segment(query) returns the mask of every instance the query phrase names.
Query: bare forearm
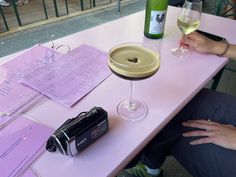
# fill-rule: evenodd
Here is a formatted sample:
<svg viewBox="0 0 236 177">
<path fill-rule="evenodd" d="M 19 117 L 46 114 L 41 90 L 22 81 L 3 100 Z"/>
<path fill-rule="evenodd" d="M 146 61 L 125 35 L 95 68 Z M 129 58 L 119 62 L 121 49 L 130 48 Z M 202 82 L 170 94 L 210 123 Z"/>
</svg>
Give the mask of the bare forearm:
<svg viewBox="0 0 236 177">
<path fill-rule="evenodd" d="M 222 54 L 225 50 L 227 46 L 227 44 L 222 42 L 216 42 L 212 45 L 215 47 L 213 47 L 211 52 L 218 55 Z M 227 50 L 223 56 L 229 58 L 234 59 L 232 60 L 236 60 L 236 45 L 234 44 L 230 44 Z"/>
<path fill-rule="evenodd" d="M 206 53 L 215 54 L 221 56 L 222 56 L 236 60 L 236 44 L 230 44 L 223 42 L 218 42 L 204 36 L 196 32 L 193 32 L 183 38 L 182 43 L 183 44 L 187 46 L 191 49 L 201 53 Z"/>
</svg>

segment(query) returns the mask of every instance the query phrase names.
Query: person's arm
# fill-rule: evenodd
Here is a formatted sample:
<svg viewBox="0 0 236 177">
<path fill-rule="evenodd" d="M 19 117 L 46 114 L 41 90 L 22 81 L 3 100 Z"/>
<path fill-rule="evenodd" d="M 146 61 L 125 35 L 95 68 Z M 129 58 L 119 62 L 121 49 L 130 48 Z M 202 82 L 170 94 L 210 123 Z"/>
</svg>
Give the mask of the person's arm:
<svg viewBox="0 0 236 177">
<path fill-rule="evenodd" d="M 188 127 L 196 128 L 199 130 L 195 130 L 183 133 L 184 138 L 185 137 L 199 137 L 199 138 L 190 142 L 190 144 L 195 145 L 210 143 L 212 143 L 228 149 L 235 150 L 236 150 L 236 127 L 232 125 L 220 124 L 216 122 L 204 120 L 190 120 L 186 122 L 182 122 L 183 126 Z"/>
<path fill-rule="evenodd" d="M 222 56 L 236 60 L 236 45 L 234 44 L 228 44 L 224 42 L 218 42 L 210 39 L 196 32 L 194 32 L 184 37 L 181 42 L 182 42 L 183 45 L 188 47 L 192 50 L 194 50 L 201 53 L 207 53 L 214 54 Z"/>
<path fill-rule="evenodd" d="M 212 49 L 212 53 L 215 54 L 219 55 L 223 53 L 224 51 L 225 50 L 226 50 L 225 54 L 222 56 L 236 60 L 236 45 L 230 44 L 229 45 L 227 49 L 227 44 L 222 42 L 216 42 L 216 43 Z"/>
</svg>

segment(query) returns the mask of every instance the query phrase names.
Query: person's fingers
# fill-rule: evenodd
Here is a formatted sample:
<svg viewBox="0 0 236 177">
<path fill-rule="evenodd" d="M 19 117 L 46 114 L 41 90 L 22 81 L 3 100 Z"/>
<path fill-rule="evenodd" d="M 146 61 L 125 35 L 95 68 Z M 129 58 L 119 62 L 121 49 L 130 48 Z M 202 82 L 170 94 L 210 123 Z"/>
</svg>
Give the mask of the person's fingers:
<svg viewBox="0 0 236 177">
<path fill-rule="evenodd" d="M 207 121 L 203 123 L 202 122 L 192 121 L 186 121 L 188 122 L 183 122 L 182 125 L 186 127 L 197 128 L 207 130 L 211 130 L 215 129 L 215 124 L 210 122 L 207 123 Z"/>
<path fill-rule="evenodd" d="M 206 136 L 213 136 L 216 134 L 212 131 L 198 130 L 194 131 L 192 131 L 186 132 L 182 134 L 184 137 L 191 137 Z"/>
<path fill-rule="evenodd" d="M 192 44 L 190 43 L 193 41 L 187 38 L 183 38 L 181 42 L 186 45 Z"/>
<path fill-rule="evenodd" d="M 208 124 L 219 124 L 216 122 L 212 121 L 209 119 L 198 119 L 196 120 L 190 120 L 186 121 L 187 123 L 190 122 L 188 123 L 195 122 L 200 123 L 205 124 L 203 123 Z"/>
<path fill-rule="evenodd" d="M 214 138 L 212 137 L 204 137 L 206 138 L 201 138 L 190 142 L 191 145 L 207 144 L 208 143 L 214 143 Z"/>
<path fill-rule="evenodd" d="M 189 46 L 194 49 L 196 49 L 199 44 L 199 41 L 195 39 L 185 38 L 183 38 L 182 41 L 182 43 Z"/>
<path fill-rule="evenodd" d="M 186 44 L 181 41 L 180 44 L 180 46 L 185 47 L 183 48 L 189 49 L 189 45 Z"/>
</svg>

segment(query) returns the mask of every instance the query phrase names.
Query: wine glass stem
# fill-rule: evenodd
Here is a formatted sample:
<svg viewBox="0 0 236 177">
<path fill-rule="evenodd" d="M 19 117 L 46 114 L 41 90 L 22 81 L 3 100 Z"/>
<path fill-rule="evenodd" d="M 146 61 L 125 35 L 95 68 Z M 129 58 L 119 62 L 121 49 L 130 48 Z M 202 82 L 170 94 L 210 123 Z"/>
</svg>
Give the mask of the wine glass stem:
<svg viewBox="0 0 236 177">
<path fill-rule="evenodd" d="M 134 82 L 132 81 L 130 81 L 130 92 L 129 105 L 130 110 L 135 110 L 136 108 L 136 106 L 133 100 L 134 86 Z"/>
<path fill-rule="evenodd" d="M 180 50 L 184 50 L 183 43 L 182 45 L 182 40 L 185 36 L 186 35 L 182 33 L 180 41 L 180 47 L 179 45 Z"/>
</svg>

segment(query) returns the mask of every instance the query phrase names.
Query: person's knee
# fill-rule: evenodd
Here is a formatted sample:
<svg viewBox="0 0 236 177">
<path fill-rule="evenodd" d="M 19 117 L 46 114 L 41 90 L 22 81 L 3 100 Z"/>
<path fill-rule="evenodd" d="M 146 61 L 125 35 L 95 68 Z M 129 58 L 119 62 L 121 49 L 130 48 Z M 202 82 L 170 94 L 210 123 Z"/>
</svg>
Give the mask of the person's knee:
<svg viewBox="0 0 236 177">
<path fill-rule="evenodd" d="M 205 175 L 206 176 L 218 177 L 222 176 L 226 177 L 231 177 L 230 174 L 235 174 L 231 176 L 236 176 L 236 169 L 233 164 L 236 164 L 236 151 L 228 150 L 219 146 L 213 144 L 191 145 L 188 143 L 194 139 L 190 138 L 186 138 L 182 137 L 173 147 L 172 150 L 172 154 L 181 165 L 194 176 L 198 176 L 200 177 Z"/>
</svg>

